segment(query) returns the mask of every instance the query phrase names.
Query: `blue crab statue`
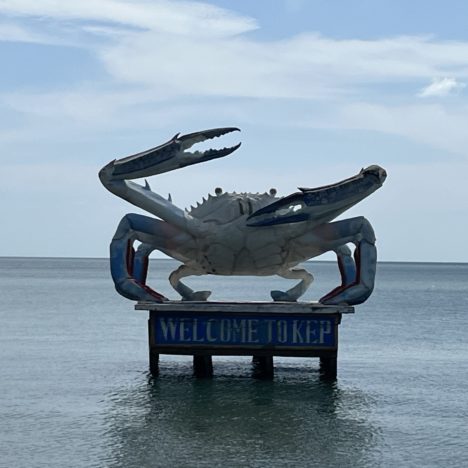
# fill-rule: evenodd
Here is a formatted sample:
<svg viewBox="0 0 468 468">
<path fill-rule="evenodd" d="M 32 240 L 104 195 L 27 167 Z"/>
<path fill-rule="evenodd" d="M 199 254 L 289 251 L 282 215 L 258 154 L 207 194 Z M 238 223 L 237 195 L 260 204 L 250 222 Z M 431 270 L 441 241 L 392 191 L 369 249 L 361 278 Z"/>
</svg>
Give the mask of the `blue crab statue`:
<svg viewBox="0 0 468 468">
<path fill-rule="evenodd" d="M 367 219 L 359 217 L 332 222 L 335 218 L 382 186 L 386 176 L 385 170 L 375 164 L 363 169 L 356 175 L 337 183 L 317 188 L 301 188 L 297 192 L 279 199 L 273 189 L 268 193 L 228 193 L 218 189 L 200 204 L 184 211 L 151 190 L 147 182 L 142 186 L 130 180 L 163 173 L 186 166 L 226 156 L 235 151 L 241 144 L 224 149 L 191 152 L 186 151 L 197 143 L 239 130 L 235 128 L 219 128 L 183 135 L 178 134 L 166 143 L 146 151 L 113 161 L 101 169 L 99 176 L 103 184 L 109 191 L 159 218 L 157 219 L 137 214 L 127 214 L 121 221 L 110 245 L 111 272 L 117 291 L 130 300 L 163 302 L 169 300 L 146 285 L 148 258 L 152 250 L 158 250 L 183 263 L 169 277 L 170 284 L 186 301 L 206 301 L 211 291 L 194 291 L 180 280 L 190 275 L 252 275 L 256 276 L 277 275 L 283 278 L 301 280 L 288 291 L 272 291 L 271 295 L 274 301 L 295 301 L 303 295 L 313 280 L 312 274 L 302 268 L 296 268 L 298 264 L 329 251 L 336 252 L 342 284 L 320 299 L 322 304 L 358 304 L 364 302 L 373 291 L 377 257 L 374 230 Z M 355 245 L 354 259 L 348 246 L 348 242 Z M 135 252 L 133 246 L 135 240 L 141 243 Z"/>
</svg>

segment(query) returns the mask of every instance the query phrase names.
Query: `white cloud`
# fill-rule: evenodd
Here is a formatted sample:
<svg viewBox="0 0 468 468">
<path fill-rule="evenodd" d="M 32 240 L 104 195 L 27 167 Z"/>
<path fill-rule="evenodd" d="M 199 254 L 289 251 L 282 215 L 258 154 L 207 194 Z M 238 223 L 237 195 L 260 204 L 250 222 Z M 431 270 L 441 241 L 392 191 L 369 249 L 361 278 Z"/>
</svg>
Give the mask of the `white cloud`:
<svg viewBox="0 0 468 468">
<path fill-rule="evenodd" d="M 190 35 L 229 36 L 249 31 L 257 27 L 255 20 L 206 3 L 187 1 L 154 0 L 150 1 L 138 0 L 131 2 L 119 0 L 40 0 L 0 0 L 0 10 L 9 15 L 30 16 L 44 18 L 99 21 L 119 23 L 145 29 L 158 31 L 173 34 Z"/>
<path fill-rule="evenodd" d="M 427 37 L 397 37 L 372 40 L 340 40 L 324 37 L 318 34 L 303 34 L 281 40 L 264 41 L 243 34 L 258 27 L 255 20 L 226 9 L 200 2 L 157 0 L 153 1 L 91 0 L 0 0 L 0 12 L 16 17 L 51 18 L 58 24 L 73 21 L 70 28 L 57 28 L 62 35 L 70 34 L 69 29 L 78 28 L 84 36 L 93 36 L 93 41 L 83 39 L 83 46 L 92 47 L 114 78 L 125 83 L 143 84 L 162 96 L 191 95 L 296 98 L 314 99 L 362 92 L 363 87 L 373 84 L 390 84 L 412 83 L 450 71 L 451 77 L 441 83 L 430 85 L 428 93 L 434 93 L 434 89 L 454 91 L 455 87 L 453 81 L 468 78 L 468 43 L 459 41 L 437 41 Z M 95 43 L 98 36 L 104 39 L 101 43 Z"/>
<path fill-rule="evenodd" d="M 437 97 L 446 96 L 455 92 L 459 91 L 466 86 L 463 82 L 459 82 L 454 78 L 445 77 L 443 78 L 436 78 L 432 80 L 431 84 L 421 90 L 421 91 L 418 95 L 421 97 Z"/>
<path fill-rule="evenodd" d="M 51 44 L 57 41 L 45 34 L 32 31 L 25 27 L 15 23 L 8 23 L 2 22 L 0 25 L 0 41 L 9 42 L 17 42 L 36 43 Z"/>
<path fill-rule="evenodd" d="M 468 137 L 466 130 L 468 126 L 468 106 L 463 104 L 455 108 L 447 108 L 438 104 L 423 105 L 405 104 L 395 105 L 364 102 L 355 102 L 353 103 L 342 103 L 329 111 L 328 115 L 319 115 L 309 120 L 308 125 L 314 128 L 369 130 L 394 135 L 402 136 L 411 140 L 417 142 L 462 156 L 467 157 Z"/>
<path fill-rule="evenodd" d="M 281 118 L 298 102 L 310 101 L 300 115 L 296 114 L 294 124 L 304 123 L 317 127 L 373 130 L 397 135 L 463 155 L 468 143 L 465 130 L 468 123 L 464 101 L 447 106 L 437 105 L 423 106 L 414 104 L 411 92 L 415 83 L 448 73 L 452 77 L 435 80 L 421 92 L 421 96 L 443 95 L 461 89 L 468 78 L 468 42 L 436 40 L 430 37 L 398 37 L 370 40 L 339 40 L 309 33 L 278 40 L 260 40 L 256 37 L 241 34 L 256 28 L 256 21 L 231 11 L 203 3 L 171 1 L 70 0 L 66 2 L 59 0 L 0 0 L 0 11 L 11 15 L 54 18 L 57 35 L 63 33 L 70 20 L 85 35 L 93 36 L 93 41 L 83 41 L 83 47 L 91 47 L 111 77 L 99 85 L 88 83 L 72 89 L 19 92 L 0 97 L 5 105 L 17 112 L 54 121 L 62 119 L 99 128 L 137 128 L 144 122 L 156 128 L 163 121 L 194 122 L 194 115 L 213 115 L 248 121 L 248 107 L 259 121 L 269 123 L 276 117 L 264 109 L 266 100 L 280 100 Z M 399 103 L 395 104 L 387 97 L 393 85 L 399 85 Z M 10 35 L 27 37 L 25 30 L 10 28 Z M 242 107 L 238 98 L 248 98 L 252 104 Z M 383 93 L 370 95 L 373 86 L 384 89 Z M 192 101 L 194 97 L 202 97 L 203 104 Z M 406 92 L 400 85 L 409 85 Z M 284 125 L 291 124 L 289 116 Z M 42 21 L 35 23 L 38 29 Z"/>
<path fill-rule="evenodd" d="M 454 76 L 468 77 L 468 43 L 444 42 L 435 42 L 427 38 L 415 37 L 401 37 L 379 40 L 337 40 L 314 34 L 306 34 L 278 41 L 261 41 L 248 37 L 236 37 L 220 38 L 214 41 L 201 37 L 188 37 L 168 35 L 153 31 L 143 31 L 102 50 L 100 55 L 108 71 L 119 81 L 144 85 L 166 96 L 185 95 L 259 97 L 319 99 L 361 94 L 366 87 L 375 84 L 393 85 L 416 82 L 450 68 Z"/>
<path fill-rule="evenodd" d="M 73 91 L 57 91 L 41 93 L 24 92 L 20 93 L 10 93 L 0 97 L 0 101 L 13 110 L 41 118 L 58 119 L 71 119 L 75 122 L 85 122 L 91 126 L 112 119 L 118 111 L 126 107 L 140 104 L 144 99 L 143 93 L 131 92 L 109 92 L 104 90 L 88 89 L 84 87 Z"/>
</svg>

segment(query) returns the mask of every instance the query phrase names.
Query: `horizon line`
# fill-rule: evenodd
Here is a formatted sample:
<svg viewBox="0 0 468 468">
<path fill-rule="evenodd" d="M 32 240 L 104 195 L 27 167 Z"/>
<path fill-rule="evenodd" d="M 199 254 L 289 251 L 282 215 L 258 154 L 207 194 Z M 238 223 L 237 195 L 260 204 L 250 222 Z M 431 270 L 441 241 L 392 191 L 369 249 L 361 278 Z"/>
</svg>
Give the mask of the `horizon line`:
<svg viewBox="0 0 468 468">
<path fill-rule="evenodd" d="M 31 259 L 56 260 L 60 259 L 65 260 L 109 260 L 109 257 L 83 257 L 43 256 L 23 256 L 5 255 L 7 256 L 0 255 L 0 259 Z M 390 264 L 397 263 L 420 264 L 437 264 L 466 265 L 468 262 L 464 261 L 454 262 L 456 261 L 433 261 L 411 260 L 377 260 L 377 263 L 385 263 Z M 299 263 L 307 263 L 311 262 L 324 263 L 336 263 L 336 260 L 326 260 L 310 259 Z M 177 262 L 182 263 L 175 259 L 171 258 L 150 258 L 150 260 L 174 261 Z"/>
</svg>

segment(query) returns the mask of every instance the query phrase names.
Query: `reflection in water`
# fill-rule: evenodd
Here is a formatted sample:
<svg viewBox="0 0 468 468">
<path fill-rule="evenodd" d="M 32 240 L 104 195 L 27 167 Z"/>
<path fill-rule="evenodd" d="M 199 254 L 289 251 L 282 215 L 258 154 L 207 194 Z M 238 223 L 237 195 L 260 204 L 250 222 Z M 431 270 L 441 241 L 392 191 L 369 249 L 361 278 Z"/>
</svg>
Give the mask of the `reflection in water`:
<svg viewBox="0 0 468 468">
<path fill-rule="evenodd" d="M 277 364 L 277 375 L 273 381 L 254 380 L 248 375 L 240 376 L 246 368 L 233 361 L 215 362 L 216 377 L 204 380 L 191 378 L 191 365 L 167 362 L 161 364 L 161 377 L 155 380 L 142 374 L 132 387 L 120 389 L 110 396 L 110 407 L 106 421 L 108 453 L 105 465 L 115 467 L 186 466 L 354 466 L 379 466 L 376 447 L 379 433 L 366 419 L 370 411 L 370 403 L 361 392 L 350 389 L 340 389 L 340 385 L 321 382 L 317 375 L 312 375 L 308 364 L 295 361 L 293 366 Z"/>
</svg>

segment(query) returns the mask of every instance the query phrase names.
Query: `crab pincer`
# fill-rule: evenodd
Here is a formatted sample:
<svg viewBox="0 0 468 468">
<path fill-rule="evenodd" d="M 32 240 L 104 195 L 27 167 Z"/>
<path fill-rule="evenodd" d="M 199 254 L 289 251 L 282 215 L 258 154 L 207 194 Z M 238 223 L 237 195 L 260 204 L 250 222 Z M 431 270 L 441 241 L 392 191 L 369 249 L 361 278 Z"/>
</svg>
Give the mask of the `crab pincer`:
<svg viewBox="0 0 468 468">
<path fill-rule="evenodd" d="M 241 143 L 231 147 L 225 147 L 221 149 L 211 149 L 204 151 L 198 151 L 192 152 L 186 151 L 196 144 L 236 131 L 241 131 L 235 127 L 224 127 L 196 132 L 184 135 L 176 134 L 172 139 L 165 143 L 145 151 L 112 161 L 112 179 L 135 179 L 160 174 L 190 165 L 199 163 L 226 156 L 232 153 L 240 147 Z"/>
</svg>

